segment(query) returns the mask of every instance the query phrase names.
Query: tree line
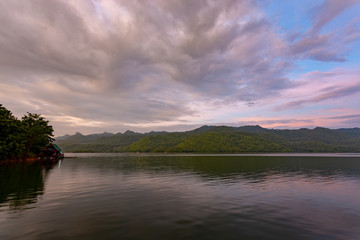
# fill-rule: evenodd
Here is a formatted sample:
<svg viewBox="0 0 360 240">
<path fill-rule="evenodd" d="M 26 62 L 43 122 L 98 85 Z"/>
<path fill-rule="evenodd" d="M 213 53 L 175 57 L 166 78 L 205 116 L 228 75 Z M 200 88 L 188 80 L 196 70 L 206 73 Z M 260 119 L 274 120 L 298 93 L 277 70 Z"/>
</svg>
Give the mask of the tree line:
<svg viewBox="0 0 360 240">
<path fill-rule="evenodd" d="M 0 160 L 19 160 L 38 156 L 48 144 L 53 141 L 53 129 L 47 120 L 39 114 L 29 113 L 25 114 L 21 119 L 16 118 L 12 113 L 1 104 L 0 105 Z"/>
</svg>

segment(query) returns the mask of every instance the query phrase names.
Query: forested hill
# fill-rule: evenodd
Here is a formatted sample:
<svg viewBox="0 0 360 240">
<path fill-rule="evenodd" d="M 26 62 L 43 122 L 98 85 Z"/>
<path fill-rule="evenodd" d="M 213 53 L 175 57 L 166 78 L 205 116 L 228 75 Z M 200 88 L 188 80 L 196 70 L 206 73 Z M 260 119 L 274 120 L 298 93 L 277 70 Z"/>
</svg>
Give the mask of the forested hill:
<svg viewBox="0 0 360 240">
<path fill-rule="evenodd" d="M 266 129 L 259 126 L 227 127 L 229 126 L 203 126 L 190 131 L 182 132 L 160 132 L 138 133 L 130 131 L 115 134 L 109 133 L 85 135 L 78 133 L 74 135 L 67 135 L 56 138 L 56 143 L 66 152 L 187 152 L 210 153 L 279 152 L 360 152 L 360 128 L 346 128 L 333 130 L 324 128 L 289 130 Z"/>
</svg>

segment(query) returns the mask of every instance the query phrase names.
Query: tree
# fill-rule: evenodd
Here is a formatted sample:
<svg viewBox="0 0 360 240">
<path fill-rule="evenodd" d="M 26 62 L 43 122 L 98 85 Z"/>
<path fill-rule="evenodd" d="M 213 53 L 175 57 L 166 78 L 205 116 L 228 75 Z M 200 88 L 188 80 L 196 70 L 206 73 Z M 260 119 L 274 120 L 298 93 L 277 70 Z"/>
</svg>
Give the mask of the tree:
<svg viewBox="0 0 360 240">
<path fill-rule="evenodd" d="M 19 120 L 7 109 L 0 104 L 0 160 L 23 159 L 36 156 L 41 153 L 48 144 L 53 141 L 53 129 L 43 117 L 38 114 L 28 113 Z"/>
<path fill-rule="evenodd" d="M 21 122 L 24 130 L 25 148 L 24 157 L 28 157 L 40 154 L 47 145 L 54 140 L 53 138 L 53 128 L 49 125 L 49 121 L 46 121 L 40 114 L 27 113 L 27 115 L 23 116 Z"/>
<path fill-rule="evenodd" d="M 23 131 L 21 122 L 17 118 L 12 115 L 12 113 L 0 104 L 0 160 L 7 159 L 15 159 L 21 156 L 22 153 L 25 148 L 25 143 L 23 137 Z"/>
</svg>

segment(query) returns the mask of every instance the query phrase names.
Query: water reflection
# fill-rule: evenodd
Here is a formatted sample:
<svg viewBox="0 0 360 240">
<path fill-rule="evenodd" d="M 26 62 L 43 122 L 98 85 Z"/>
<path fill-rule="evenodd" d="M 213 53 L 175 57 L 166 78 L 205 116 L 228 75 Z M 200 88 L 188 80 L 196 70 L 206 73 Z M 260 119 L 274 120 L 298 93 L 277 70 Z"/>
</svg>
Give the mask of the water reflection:
<svg viewBox="0 0 360 240">
<path fill-rule="evenodd" d="M 360 239 L 360 205 L 358 200 L 360 196 L 360 158 L 271 157 L 177 156 L 110 156 L 66 159 L 60 167 L 47 171 L 40 167 L 36 170 L 18 174 L 14 171 L 13 176 L 31 174 L 33 183 L 30 192 L 38 192 L 36 196 L 29 196 L 28 199 L 38 198 L 37 207 L 25 212 L 21 217 L 13 218 L 11 211 L 0 211 L 0 239 L 61 239 L 65 238 L 80 239 L 345 239 Z M 5 203 L 11 200 L 15 190 L 8 191 Z M 17 190 L 27 181 L 19 181 Z M 44 192 L 44 178 L 46 178 L 46 192 Z M 39 193 L 43 195 L 39 201 Z"/>
<path fill-rule="evenodd" d="M 45 181 L 50 171 L 57 163 L 57 161 L 48 161 L 46 162 L 32 162 L 28 163 L 6 164 L 0 165 L 0 174 L 1 178 L 0 185 L 0 206 L 2 207 L 6 205 L 9 206 L 10 210 L 20 210 L 27 209 L 29 204 L 36 203 L 38 196 L 44 194 L 44 187 Z"/>
<path fill-rule="evenodd" d="M 119 171 L 125 174 L 137 172 L 158 173 L 192 173 L 208 179 L 233 179 L 242 178 L 257 181 L 265 180 L 269 177 L 292 177 L 301 176 L 305 178 L 314 178 L 318 177 L 327 178 L 337 178 L 343 176 L 356 179 L 360 177 L 360 157 L 349 158 L 333 157 L 334 158 L 322 157 L 269 157 L 247 156 L 242 157 L 234 156 L 225 157 L 223 156 L 173 156 L 169 157 L 165 156 L 128 156 L 126 157 L 107 157 L 105 165 L 101 158 L 93 157 L 76 159 L 76 162 L 80 164 L 84 167 L 82 163 L 86 163 L 85 167 L 100 168 L 105 171 Z"/>
</svg>

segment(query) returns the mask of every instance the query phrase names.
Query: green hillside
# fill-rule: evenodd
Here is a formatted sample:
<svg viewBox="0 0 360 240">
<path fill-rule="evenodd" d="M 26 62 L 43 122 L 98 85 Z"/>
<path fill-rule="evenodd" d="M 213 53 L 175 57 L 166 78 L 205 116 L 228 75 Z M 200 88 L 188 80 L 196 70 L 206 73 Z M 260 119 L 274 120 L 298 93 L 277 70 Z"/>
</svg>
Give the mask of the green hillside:
<svg viewBox="0 0 360 240">
<path fill-rule="evenodd" d="M 123 152 L 125 147 L 143 138 L 143 134 L 123 134 L 119 133 L 106 136 L 100 134 L 95 136 L 91 135 L 90 137 L 82 135 L 78 133 L 65 139 L 56 140 L 56 143 L 66 152 L 113 152 L 117 151 L 119 152 Z"/>
<path fill-rule="evenodd" d="M 187 133 L 170 133 L 166 134 L 158 135 L 147 136 L 125 148 L 125 151 L 132 152 L 171 152 L 173 148 L 179 144 L 187 139 L 191 135 Z"/>
<path fill-rule="evenodd" d="M 324 128 L 289 130 L 266 129 L 259 126 L 246 126 L 240 127 L 218 126 L 203 126 L 190 131 L 182 132 L 151 132 L 143 134 L 130 131 L 123 133 L 112 134 L 108 133 L 87 135 L 87 136 L 78 133 L 71 136 L 61 137 L 55 141 L 65 152 L 182 152 L 215 153 L 278 152 L 360 152 L 360 138 L 356 136 L 358 128 L 351 129 L 333 130 Z"/>
<path fill-rule="evenodd" d="M 232 132 L 223 133 L 215 132 L 206 132 L 188 138 L 176 146 L 168 150 L 178 152 L 225 152 L 229 153 L 234 152 L 282 152 L 287 150 L 279 144 L 272 142 L 264 138 L 244 133 Z"/>
<path fill-rule="evenodd" d="M 360 138 L 360 128 L 339 128 L 341 129 L 336 129 L 335 131 L 343 133 L 353 137 Z"/>
<path fill-rule="evenodd" d="M 270 140 L 278 143 L 289 149 L 293 152 L 358 152 L 360 149 L 360 139 L 355 138 L 340 132 L 324 128 L 316 127 L 318 128 L 313 129 L 285 130 L 271 130 L 263 134 L 263 136 Z"/>
</svg>

